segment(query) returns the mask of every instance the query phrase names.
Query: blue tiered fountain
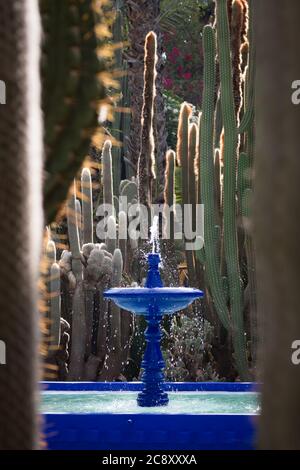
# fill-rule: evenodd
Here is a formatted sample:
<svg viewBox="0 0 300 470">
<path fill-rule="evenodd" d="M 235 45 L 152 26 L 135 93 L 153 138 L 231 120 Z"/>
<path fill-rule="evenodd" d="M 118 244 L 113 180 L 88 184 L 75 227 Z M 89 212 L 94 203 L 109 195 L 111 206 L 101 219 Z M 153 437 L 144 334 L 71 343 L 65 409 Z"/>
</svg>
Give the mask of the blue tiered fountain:
<svg viewBox="0 0 300 470">
<path fill-rule="evenodd" d="M 104 293 L 104 297 L 111 299 L 121 308 L 132 312 L 137 315 L 144 315 L 147 322 L 147 327 L 145 333 L 146 343 L 146 347 L 142 363 L 143 372 L 142 376 L 143 390 L 138 395 L 137 402 L 139 406 L 146 407 L 163 406 L 168 404 L 169 400 L 168 396 L 163 387 L 164 377 L 163 370 L 165 366 L 160 346 L 160 341 L 162 336 L 160 324 L 163 314 L 172 314 L 185 308 L 192 303 L 195 299 L 203 296 L 203 292 L 199 289 L 179 287 L 181 288 L 172 288 L 164 287 L 161 278 L 159 270 L 160 255 L 156 253 L 152 253 L 148 255 L 148 272 L 145 287 L 129 288 L 113 288 L 108 290 Z"/>
</svg>

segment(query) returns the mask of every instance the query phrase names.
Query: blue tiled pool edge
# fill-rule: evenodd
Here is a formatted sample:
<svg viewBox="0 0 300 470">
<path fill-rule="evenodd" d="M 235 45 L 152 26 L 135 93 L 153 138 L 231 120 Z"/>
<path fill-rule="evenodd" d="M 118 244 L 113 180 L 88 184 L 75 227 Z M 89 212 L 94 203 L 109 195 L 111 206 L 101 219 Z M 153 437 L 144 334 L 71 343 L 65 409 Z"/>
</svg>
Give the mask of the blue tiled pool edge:
<svg viewBox="0 0 300 470">
<path fill-rule="evenodd" d="M 58 450 L 64 449 L 71 450 L 200 450 L 243 450 L 254 449 L 256 415 L 219 414 L 187 415 L 179 414 L 173 415 L 137 414 L 63 414 L 46 413 L 44 430 L 49 449 Z M 42 390 L 54 391 L 141 391 L 141 382 L 114 382 L 110 383 L 100 382 L 42 382 Z M 256 389 L 256 384 L 252 383 L 205 382 L 189 383 L 165 383 L 167 391 L 219 391 L 248 392 Z"/>
</svg>

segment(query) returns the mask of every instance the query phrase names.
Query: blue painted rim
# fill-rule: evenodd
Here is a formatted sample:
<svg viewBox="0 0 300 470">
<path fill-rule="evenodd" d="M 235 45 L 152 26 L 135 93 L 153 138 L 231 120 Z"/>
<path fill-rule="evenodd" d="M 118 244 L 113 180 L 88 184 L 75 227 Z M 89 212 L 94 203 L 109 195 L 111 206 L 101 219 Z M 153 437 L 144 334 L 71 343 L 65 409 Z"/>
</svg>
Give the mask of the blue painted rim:
<svg viewBox="0 0 300 470">
<path fill-rule="evenodd" d="M 45 381 L 41 382 L 42 391 L 115 391 L 131 391 L 138 392 L 142 390 L 142 382 L 66 382 Z M 162 385 L 165 391 L 181 391 L 185 392 L 194 391 L 217 392 L 258 392 L 260 387 L 259 383 L 253 382 L 166 382 Z"/>
<path fill-rule="evenodd" d="M 203 291 L 193 288 L 176 288 L 168 287 L 140 288 L 142 287 L 134 288 L 130 287 L 124 288 L 112 288 L 104 291 L 103 296 L 106 298 L 111 298 L 123 296 L 140 297 L 150 296 L 151 298 L 154 293 L 156 297 L 164 297 L 170 294 L 175 297 L 182 297 L 186 296 L 191 297 L 203 297 Z"/>
</svg>

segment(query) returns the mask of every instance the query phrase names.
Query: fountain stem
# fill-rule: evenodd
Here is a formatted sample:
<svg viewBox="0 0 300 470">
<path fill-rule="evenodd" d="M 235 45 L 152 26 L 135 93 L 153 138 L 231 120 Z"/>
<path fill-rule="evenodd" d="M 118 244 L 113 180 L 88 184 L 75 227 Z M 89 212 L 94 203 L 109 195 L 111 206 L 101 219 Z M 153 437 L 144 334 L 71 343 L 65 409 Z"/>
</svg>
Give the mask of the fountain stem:
<svg viewBox="0 0 300 470">
<path fill-rule="evenodd" d="M 167 405 L 169 401 L 167 393 L 163 389 L 164 376 L 163 371 L 165 365 L 160 346 L 160 342 L 162 335 L 160 327 L 160 324 L 162 317 L 157 306 L 153 306 L 149 308 L 148 315 L 146 316 L 147 326 L 145 333 L 146 347 L 142 363 L 142 367 L 144 370 L 142 375 L 143 391 L 139 394 L 137 399 L 139 406 L 160 406 Z"/>
<path fill-rule="evenodd" d="M 163 287 L 163 285 L 158 267 L 160 262 L 160 255 L 158 254 L 152 253 L 148 255 L 148 272 L 145 287 L 150 288 Z"/>
<path fill-rule="evenodd" d="M 142 367 L 144 370 L 142 375 L 143 391 L 139 394 L 137 399 L 139 406 L 158 406 L 167 405 L 169 400 L 167 395 L 163 390 L 164 375 L 163 370 L 165 366 L 160 346 L 160 341 L 162 336 L 160 325 L 162 317 L 158 306 L 155 301 L 149 308 L 146 316 L 147 326 L 145 333 L 146 347 L 142 363 Z M 159 270 L 160 255 L 153 253 L 148 255 L 148 262 L 149 268 L 145 287 L 150 288 L 161 288 L 163 285 Z"/>
</svg>

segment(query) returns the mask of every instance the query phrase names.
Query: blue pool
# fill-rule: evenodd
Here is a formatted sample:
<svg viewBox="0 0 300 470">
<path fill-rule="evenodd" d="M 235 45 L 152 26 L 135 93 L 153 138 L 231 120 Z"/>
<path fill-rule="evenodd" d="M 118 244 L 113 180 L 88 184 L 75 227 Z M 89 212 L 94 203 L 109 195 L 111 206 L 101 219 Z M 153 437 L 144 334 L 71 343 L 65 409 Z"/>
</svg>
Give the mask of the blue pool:
<svg viewBox="0 0 300 470">
<path fill-rule="evenodd" d="M 141 383 L 61 382 L 43 382 L 41 410 L 45 418 L 45 432 L 49 449 L 124 450 L 181 450 L 216 449 L 253 449 L 255 441 L 255 423 L 259 410 L 259 397 L 252 383 L 166 383 L 165 388 L 169 393 L 170 402 L 168 406 L 147 408 L 142 408 L 136 405 L 137 392 L 141 391 Z"/>
</svg>

